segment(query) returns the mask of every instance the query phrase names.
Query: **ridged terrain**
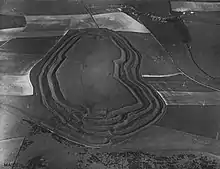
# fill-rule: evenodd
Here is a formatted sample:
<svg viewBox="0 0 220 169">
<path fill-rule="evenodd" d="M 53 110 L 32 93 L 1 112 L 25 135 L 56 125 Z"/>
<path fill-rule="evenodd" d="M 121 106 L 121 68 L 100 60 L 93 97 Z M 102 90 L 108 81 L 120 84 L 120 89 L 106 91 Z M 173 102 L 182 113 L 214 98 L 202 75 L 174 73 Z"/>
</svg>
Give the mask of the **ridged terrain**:
<svg viewBox="0 0 220 169">
<path fill-rule="evenodd" d="M 39 89 L 42 101 L 44 105 L 49 110 L 56 116 L 59 121 L 56 127 L 56 131 L 65 138 L 86 146 L 95 147 L 116 144 L 124 141 L 129 138 L 142 129 L 156 122 L 165 112 L 166 106 L 163 100 L 157 92 L 149 85 L 143 82 L 139 71 L 141 60 L 141 54 L 131 45 L 127 39 L 115 32 L 105 29 L 85 29 L 87 30 L 69 31 L 64 37 L 44 59 L 42 68 L 38 77 L 39 83 Z"/>
</svg>

